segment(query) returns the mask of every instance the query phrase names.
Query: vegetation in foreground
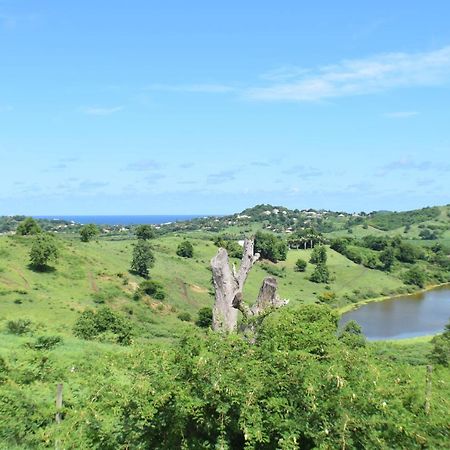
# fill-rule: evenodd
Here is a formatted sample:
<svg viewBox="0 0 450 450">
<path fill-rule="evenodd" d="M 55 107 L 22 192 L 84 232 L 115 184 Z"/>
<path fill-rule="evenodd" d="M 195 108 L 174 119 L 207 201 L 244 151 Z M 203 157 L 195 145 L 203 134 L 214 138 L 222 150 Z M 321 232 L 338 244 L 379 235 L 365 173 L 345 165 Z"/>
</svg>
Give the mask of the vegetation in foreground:
<svg viewBox="0 0 450 450">
<path fill-rule="evenodd" d="M 262 280 L 267 274 L 277 277 L 281 297 L 291 299 L 290 306 L 272 314 L 262 322 L 254 345 L 239 335 L 226 336 L 208 331 L 211 324 L 211 274 L 208 263 L 219 245 L 229 249 L 230 256 L 238 258 L 237 241 L 246 226 L 239 229 L 233 224 L 224 232 L 201 231 L 162 233 L 155 229 L 141 228 L 138 241 L 103 233 L 100 237 L 91 227 L 88 239 L 69 233 L 58 233 L 50 238 L 28 220 L 22 235 L 0 237 L 0 448 L 17 449 L 54 447 L 56 442 L 61 448 L 416 448 L 445 448 L 449 438 L 449 332 L 428 341 L 366 343 L 356 325 L 351 325 L 338 337 L 333 309 L 365 298 L 411 291 L 422 285 L 448 280 L 448 253 L 445 233 L 434 239 L 415 238 L 411 233 L 436 220 L 444 227 L 447 211 L 439 208 L 408 217 L 409 230 L 400 234 L 390 229 L 376 234 L 357 220 L 346 233 L 296 229 L 287 236 L 277 232 L 268 237 L 267 225 L 259 221 L 259 244 L 267 259 L 257 263 L 250 274 L 245 289 L 245 298 L 255 299 Z M 55 395 L 58 382 L 65 385 L 61 424 L 55 424 Z M 33 246 L 37 255 L 50 255 L 41 265 L 32 264 Z M 431 361 L 434 369 L 427 381 L 427 366 Z M 318 271 L 321 277 L 325 268 L 327 278 L 314 279 Z M 139 262 L 134 269 L 132 262 L 137 254 Z"/>
</svg>

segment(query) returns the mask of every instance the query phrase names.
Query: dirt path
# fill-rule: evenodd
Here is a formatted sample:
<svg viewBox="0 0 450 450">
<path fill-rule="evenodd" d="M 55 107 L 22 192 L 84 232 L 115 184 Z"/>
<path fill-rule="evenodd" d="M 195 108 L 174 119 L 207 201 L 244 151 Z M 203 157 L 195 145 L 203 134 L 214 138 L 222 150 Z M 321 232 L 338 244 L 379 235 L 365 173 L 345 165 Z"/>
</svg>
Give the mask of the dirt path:
<svg viewBox="0 0 450 450">
<path fill-rule="evenodd" d="M 30 284 L 27 279 L 26 279 L 24 275 L 20 270 L 13 268 L 12 268 L 14 272 L 16 272 L 21 279 L 22 279 L 24 283 L 24 287 L 28 289 L 29 287 L 30 289 Z"/>
<path fill-rule="evenodd" d="M 94 277 L 91 271 L 88 275 L 90 286 L 93 292 L 98 292 L 99 290 Z"/>
</svg>

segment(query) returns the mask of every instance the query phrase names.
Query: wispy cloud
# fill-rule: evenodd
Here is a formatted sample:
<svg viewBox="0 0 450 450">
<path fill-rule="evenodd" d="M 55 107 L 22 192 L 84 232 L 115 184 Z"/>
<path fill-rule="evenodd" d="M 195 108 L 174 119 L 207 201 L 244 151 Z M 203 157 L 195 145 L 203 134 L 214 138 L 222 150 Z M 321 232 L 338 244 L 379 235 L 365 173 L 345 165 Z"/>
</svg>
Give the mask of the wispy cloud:
<svg viewBox="0 0 450 450">
<path fill-rule="evenodd" d="M 446 172 L 450 171 L 450 163 L 440 163 L 432 161 L 427 160 L 423 161 L 415 161 L 414 159 L 407 157 L 397 160 L 393 161 L 381 167 L 377 174 L 384 175 L 391 172 L 402 171 L 416 171 L 423 172 L 427 171 Z"/>
<path fill-rule="evenodd" d="M 90 191 L 100 189 L 100 188 L 108 186 L 109 182 L 92 181 L 86 180 L 81 182 L 80 182 L 78 186 L 78 189 L 82 191 Z"/>
<path fill-rule="evenodd" d="M 0 105 L 0 113 L 4 113 L 13 111 L 13 107 L 12 107 L 8 105 Z"/>
<path fill-rule="evenodd" d="M 235 90 L 232 86 L 221 84 L 179 84 L 181 85 L 173 84 L 153 84 L 146 87 L 145 90 L 166 92 L 205 93 L 226 93 L 231 92 Z"/>
<path fill-rule="evenodd" d="M 126 170 L 135 171 L 152 171 L 159 170 L 161 166 L 159 162 L 151 159 L 144 159 L 142 160 L 136 161 L 129 164 L 126 168 Z"/>
<path fill-rule="evenodd" d="M 281 82 L 268 86 L 247 89 L 244 93 L 247 98 L 255 100 L 274 101 L 289 101 L 300 102 L 317 101 L 347 96 L 364 95 L 400 88 L 418 86 L 429 86 L 442 84 L 450 81 L 450 45 L 437 50 L 419 53 L 387 53 L 361 59 L 344 60 L 336 64 L 323 66 L 308 71 L 286 82 Z"/>
<path fill-rule="evenodd" d="M 411 118 L 416 116 L 420 113 L 416 111 L 396 111 L 398 112 L 393 112 L 385 113 L 384 116 L 388 118 L 397 119 L 402 119 Z"/>
<path fill-rule="evenodd" d="M 236 177 L 236 170 L 224 170 L 219 172 L 211 174 L 207 177 L 207 184 L 219 184 L 230 181 L 234 180 Z"/>
<path fill-rule="evenodd" d="M 309 167 L 301 165 L 295 165 L 283 171 L 284 174 L 292 175 L 296 175 L 300 177 L 301 178 L 313 178 L 321 176 L 323 173 L 321 170 L 313 167 Z"/>
<path fill-rule="evenodd" d="M 121 111 L 124 109 L 123 106 L 117 106 L 113 107 L 86 107 L 81 109 L 82 112 L 87 115 L 100 116 L 107 116 Z"/>
</svg>

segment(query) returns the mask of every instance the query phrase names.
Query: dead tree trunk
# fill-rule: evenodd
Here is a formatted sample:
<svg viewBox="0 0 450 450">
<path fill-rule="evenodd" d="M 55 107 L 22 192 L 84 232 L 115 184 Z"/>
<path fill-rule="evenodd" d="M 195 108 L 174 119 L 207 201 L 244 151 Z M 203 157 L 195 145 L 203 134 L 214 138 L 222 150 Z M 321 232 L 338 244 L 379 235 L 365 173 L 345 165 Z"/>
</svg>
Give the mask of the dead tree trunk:
<svg viewBox="0 0 450 450">
<path fill-rule="evenodd" d="M 211 264 L 215 294 L 215 302 L 213 310 L 213 329 L 217 331 L 223 331 L 228 332 L 236 330 L 238 310 L 242 312 L 247 320 L 252 317 L 261 316 L 267 312 L 287 303 L 287 301 L 280 299 L 276 293 L 277 285 L 276 279 L 272 277 L 267 277 L 264 281 L 256 302 L 252 307 L 247 306 L 243 301 L 243 296 L 242 291 L 249 272 L 254 264 L 259 258 L 259 254 L 254 254 L 254 241 L 248 239 L 244 240 L 243 254 L 239 270 L 236 272 L 234 265 L 231 270 L 227 251 L 220 247 L 215 257 L 211 260 Z"/>
</svg>

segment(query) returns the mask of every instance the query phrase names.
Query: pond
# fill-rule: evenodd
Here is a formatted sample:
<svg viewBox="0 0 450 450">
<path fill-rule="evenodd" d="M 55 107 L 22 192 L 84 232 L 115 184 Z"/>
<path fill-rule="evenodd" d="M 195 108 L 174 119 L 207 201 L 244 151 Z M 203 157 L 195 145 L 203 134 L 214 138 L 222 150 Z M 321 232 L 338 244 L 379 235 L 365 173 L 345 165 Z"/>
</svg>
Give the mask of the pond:
<svg viewBox="0 0 450 450">
<path fill-rule="evenodd" d="M 393 298 L 378 302 L 368 303 L 356 309 L 343 314 L 340 321 L 340 328 L 351 320 L 355 320 L 362 328 L 363 332 L 369 340 L 401 339 L 434 334 L 442 331 L 450 318 L 450 285 L 445 285 L 423 293 Z"/>
</svg>

